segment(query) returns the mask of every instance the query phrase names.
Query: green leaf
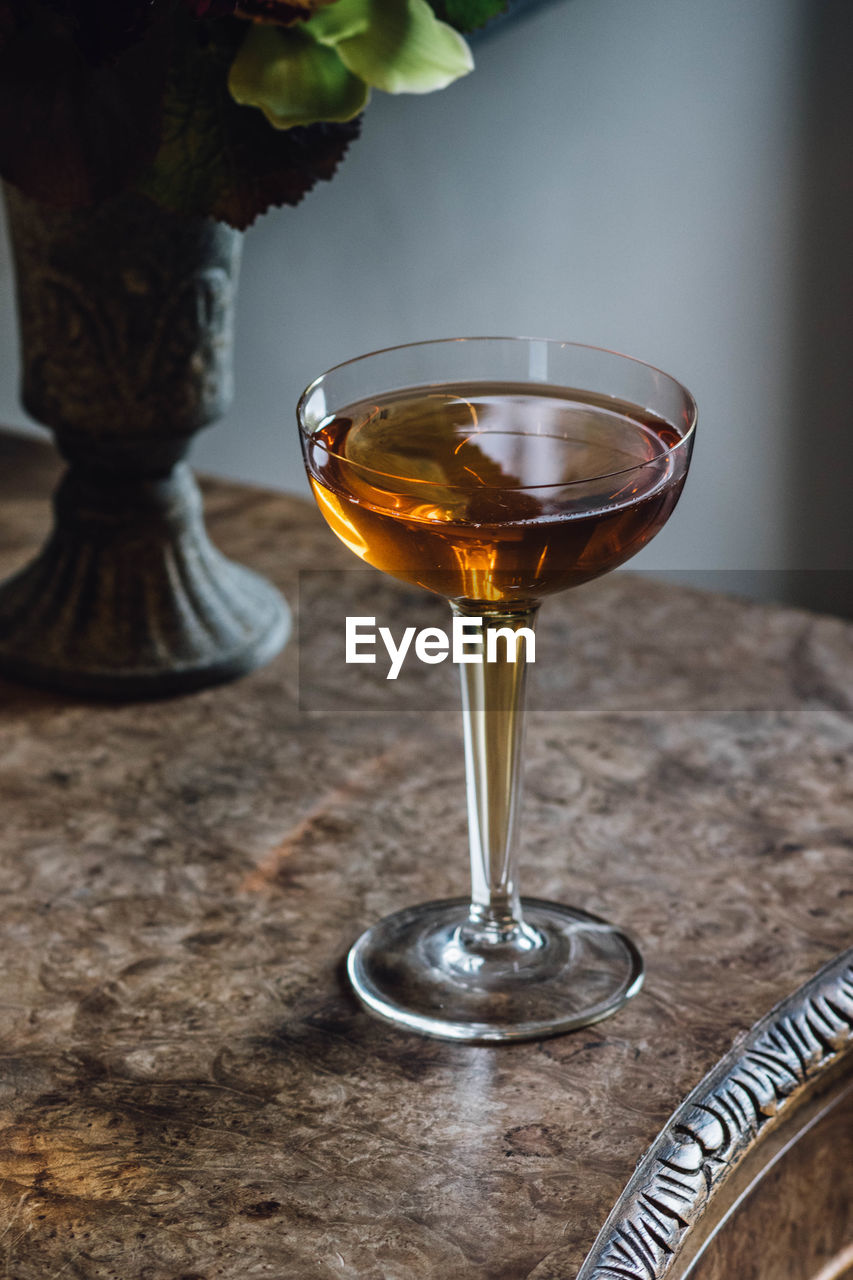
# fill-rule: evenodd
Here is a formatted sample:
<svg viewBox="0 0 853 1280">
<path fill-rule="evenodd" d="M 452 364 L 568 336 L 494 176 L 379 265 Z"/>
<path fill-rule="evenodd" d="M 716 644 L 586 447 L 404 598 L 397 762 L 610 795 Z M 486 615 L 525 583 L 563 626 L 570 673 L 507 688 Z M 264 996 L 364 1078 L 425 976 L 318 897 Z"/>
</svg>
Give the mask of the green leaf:
<svg viewBox="0 0 853 1280">
<path fill-rule="evenodd" d="M 245 23 L 227 18 L 203 24 L 176 13 L 171 74 L 165 101 L 163 142 L 155 160 L 135 186 L 163 207 L 182 213 L 212 216 L 243 229 L 271 205 L 296 205 L 319 179 L 331 179 L 349 144 L 359 133 L 359 122 L 318 124 L 281 131 L 271 128 L 261 111 L 237 105 L 227 89 L 227 74 L 246 32 Z"/>
<path fill-rule="evenodd" d="M 334 3 L 328 4 L 315 11 L 304 25 L 319 43 L 333 47 L 341 41 L 364 33 L 370 25 L 371 0 L 334 0 Z"/>
<path fill-rule="evenodd" d="M 334 49 L 320 44 L 299 27 L 283 28 L 262 24 L 251 24 L 230 71 L 227 84 L 234 100 L 241 105 L 260 108 L 273 126 L 280 130 L 321 121 L 349 121 L 364 109 L 369 97 L 369 90 L 365 82 L 348 70 Z"/>
<path fill-rule="evenodd" d="M 369 25 L 363 33 L 336 41 L 335 49 L 349 70 L 372 86 L 389 93 L 424 93 L 440 89 L 473 69 L 473 60 L 465 40 L 448 25 L 437 20 L 426 0 L 362 0 L 369 13 Z"/>
<path fill-rule="evenodd" d="M 507 10 L 507 0 L 435 0 L 434 6 L 437 16 L 450 24 L 461 32 L 472 32 Z"/>
</svg>

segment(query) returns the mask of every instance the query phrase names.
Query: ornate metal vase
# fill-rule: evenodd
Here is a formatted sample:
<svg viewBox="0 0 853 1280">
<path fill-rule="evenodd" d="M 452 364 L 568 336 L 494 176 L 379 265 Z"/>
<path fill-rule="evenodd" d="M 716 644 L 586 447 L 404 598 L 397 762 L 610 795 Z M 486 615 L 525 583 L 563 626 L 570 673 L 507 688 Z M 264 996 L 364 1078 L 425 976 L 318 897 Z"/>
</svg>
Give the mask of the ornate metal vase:
<svg viewBox="0 0 853 1280">
<path fill-rule="evenodd" d="M 199 491 L 184 459 L 193 434 L 222 414 L 231 400 L 233 311 L 241 244 L 240 234 L 217 222 L 169 215 L 141 197 L 125 195 L 90 212 L 50 210 L 7 187 L 6 198 L 16 271 L 22 359 L 22 401 L 29 414 L 51 428 L 68 467 L 54 497 L 54 528 L 40 555 L 0 587 L 0 674 L 54 689 L 114 698 L 152 697 L 182 692 L 236 677 L 272 658 L 288 637 L 290 612 L 280 594 L 260 576 L 228 560 L 211 545 L 204 528 Z"/>
</svg>

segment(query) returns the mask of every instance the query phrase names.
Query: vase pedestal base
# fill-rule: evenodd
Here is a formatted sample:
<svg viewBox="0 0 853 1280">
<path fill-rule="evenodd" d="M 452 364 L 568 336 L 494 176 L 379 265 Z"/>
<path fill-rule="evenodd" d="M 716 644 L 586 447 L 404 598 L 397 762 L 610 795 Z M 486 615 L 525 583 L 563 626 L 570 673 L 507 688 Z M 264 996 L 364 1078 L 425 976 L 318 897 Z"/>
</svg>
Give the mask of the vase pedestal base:
<svg viewBox="0 0 853 1280">
<path fill-rule="evenodd" d="M 279 592 L 261 576 L 227 559 L 210 543 L 203 524 L 200 494 L 186 463 L 179 463 L 166 477 L 138 479 L 68 470 L 54 498 L 56 525 L 40 555 L 0 586 L 0 675 L 40 687 L 73 694 L 114 699 L 141 699 L 180 694 L 236 678 L 269 661 L 282 647 L 290 632 L 290 610 Z"/>
</svg>

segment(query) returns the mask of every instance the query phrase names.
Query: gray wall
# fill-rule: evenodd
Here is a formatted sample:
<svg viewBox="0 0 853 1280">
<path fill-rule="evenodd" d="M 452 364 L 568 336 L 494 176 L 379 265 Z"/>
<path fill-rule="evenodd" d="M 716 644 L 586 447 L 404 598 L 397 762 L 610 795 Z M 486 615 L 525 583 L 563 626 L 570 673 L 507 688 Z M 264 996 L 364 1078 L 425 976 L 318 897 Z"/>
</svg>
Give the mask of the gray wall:
<svg viewBox="0 0 853 1280">
<path fill-rule="evenodd" d="M 574 339 L 623 350 L 669 370 L 688 384 L 701 404 L 700 438 L 685 498 L 669 526 L 637 562 L 650 570 L 687 570 L 701 582 L 841 609 L 853 525 L 844 493 L 852 455 L 844 427 L 851 380 L 846 358 L 851 327 L 838 272 L 851 264 L 846 215 L 833 176 L 851 144 L 850 75 L 840 64 L 850 46 L 852 5 L 842 0 L 552 0 L 476 41 L 476 73 L 443 92 L 423 98 L 374 98 L 358 141 L 332 184 L 323 184 L 298 207 L 264 217 L 247 235 L 238 323 L 237 400 L 229 417 L 198 440 L 193 460 L 201 468 L 305 493 L 292 408 L 304 384 L 329 364 L 379 346 L 441 335 L 514 332 Z M 0 421 L 23 422 L 15 397 L 14 322 L 9 304 L 0 319 Z M 817 458 L 813 446 L 818 428 L 826 442 Z"/>
</svg>

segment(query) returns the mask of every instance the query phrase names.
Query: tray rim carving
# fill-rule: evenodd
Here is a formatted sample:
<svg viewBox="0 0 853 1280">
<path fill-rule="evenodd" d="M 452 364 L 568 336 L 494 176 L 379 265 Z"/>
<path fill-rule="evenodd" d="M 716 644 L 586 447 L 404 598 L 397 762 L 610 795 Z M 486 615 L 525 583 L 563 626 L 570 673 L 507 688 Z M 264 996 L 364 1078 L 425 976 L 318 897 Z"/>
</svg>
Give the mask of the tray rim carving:
<svg viewBox="0 0 853 1280">
<path fill-rule="evenodd" d="M 787 1118 L 822 1079 L 843 1060 L 853 1059 L 853 951 L 852 947 L 833 958 L 810 979 L 734 1040 L 731 1048 L 675 1110 L 643 1157 L 600 1231 L 575 1280 L 658 1280 L 667 1275 L 713 1200 L 729 1182 L 757 1141 Z"/>
</svg>

